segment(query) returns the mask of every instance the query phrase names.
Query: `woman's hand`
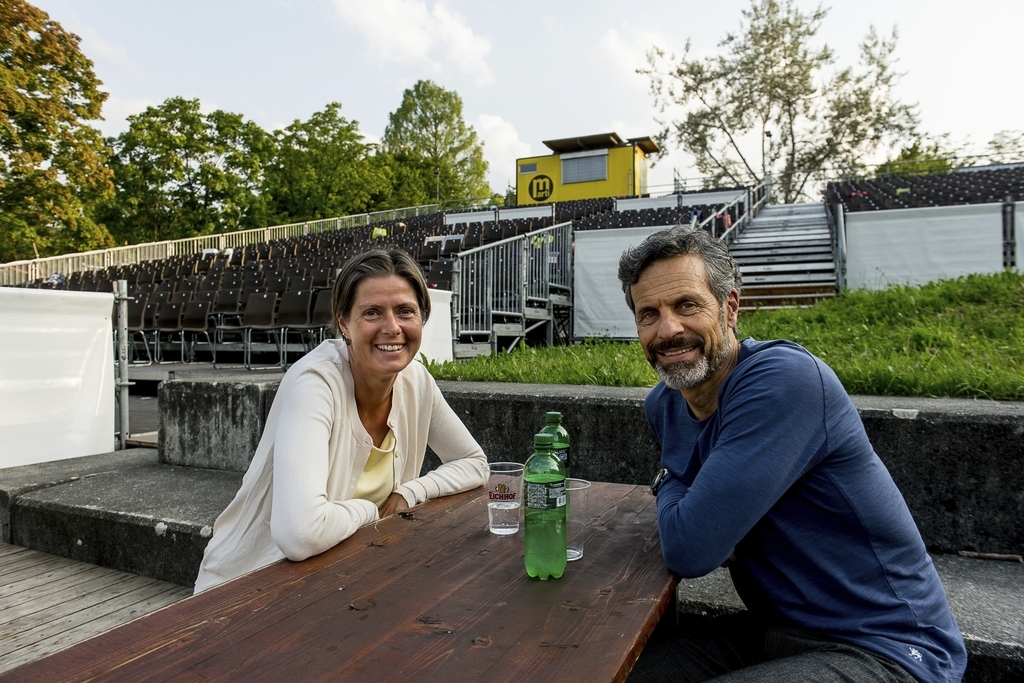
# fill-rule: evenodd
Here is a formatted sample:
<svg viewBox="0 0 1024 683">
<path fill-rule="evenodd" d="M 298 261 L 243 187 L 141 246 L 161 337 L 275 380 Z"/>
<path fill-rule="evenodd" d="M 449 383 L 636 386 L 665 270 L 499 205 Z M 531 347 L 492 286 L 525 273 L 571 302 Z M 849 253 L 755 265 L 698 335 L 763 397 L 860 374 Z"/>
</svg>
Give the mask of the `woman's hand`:
<svg viewBox="0 0 1024 683">
<path fill-rule="evenodd" d="M 390 516 L 407 509 L 409 507 L 404 497 L 396 492 L 392 492 L 379 509 L 379 513 L 381 518 Z"/>
</svg>

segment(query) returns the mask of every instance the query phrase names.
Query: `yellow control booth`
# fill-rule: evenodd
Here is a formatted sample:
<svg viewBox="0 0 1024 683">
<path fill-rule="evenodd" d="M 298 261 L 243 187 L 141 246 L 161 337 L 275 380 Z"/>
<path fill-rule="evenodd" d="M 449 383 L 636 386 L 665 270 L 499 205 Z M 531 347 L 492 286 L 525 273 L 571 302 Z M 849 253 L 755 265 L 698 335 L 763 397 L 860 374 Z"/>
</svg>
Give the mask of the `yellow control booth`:
<svg viewBox="0 0 1024 683">
<path fill-rule="evenodd" d="M 647 194 L 648 155 L 659 152 L 658 144 L 649 137 L 633 138 L 623 141 L 615 132 L 595 135 L 544 141 L 553 154 L 517 159 L 517 202 L 519 206 L 550 202 L 609 197 L 639 197 Z"/>
</svg>

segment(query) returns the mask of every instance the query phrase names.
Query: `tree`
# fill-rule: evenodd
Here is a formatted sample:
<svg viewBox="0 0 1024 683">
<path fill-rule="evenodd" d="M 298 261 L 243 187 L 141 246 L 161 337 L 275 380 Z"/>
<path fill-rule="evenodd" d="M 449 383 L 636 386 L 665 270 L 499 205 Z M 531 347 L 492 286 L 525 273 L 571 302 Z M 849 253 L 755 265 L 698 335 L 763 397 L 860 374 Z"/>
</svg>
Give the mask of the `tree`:
<svg viewBox="0 0 1024 683">
<path fill-rule="evenodd" d="M 990 163 L 1011 163 L 1024 161 L 1024 131 L 1003 130 L 996 133 L 987 145 L 987 151 Z"/>
<path fill-rule="evenodd" d="M 376 208 L 382 195 L 386 195 L 389 178 L 385 168 L 373 159 L 374 147 L 365 142 L 356 121 L 349 121 L 340 115 L 341 103 L 331 103 L 321 112 L 314 113 L 306 122 L 296 121 L 283 130 L 275 131 L 275 154 L 265 170 L 265 191 L 273 223 L 287 223 L 367 212 Z"/>
<path fill-rule="evenodd" d="M 110 164 L 113 169 L 117 193 L 102 214 L 118 242 L 132 243 L 167 240 L 264 226 L 268 223 L 265 199 L 261 193 L 264 163 L 270 155 L 271 143 L 268 134 L 252 121 L 244 121 L 241 115 L 218 110 L 206 115 L 201 113 L 199 100 L 175 97 L 128 118 L 129 130 L 108 141 L 113 150 Z"/>
<path fill-rule="evenodd" d="M 921 137 L 914 140 L 912 144 L 903 146 L 895 157 L 891 157 L 875 169 L 875 174 L 886 175 L 892 174 L 909 175 L 947 172 L 963 164 L 962 160 L 958 162 L 958 158 L 962 157 L 963 149 L 952 146 L 949 142 L 949 135 L 945 134 L 936 139 Z"/>
<path fill-rule="evenodd" d="M 99 119 L 105 94 L 98 89 L 101 83 L 93 73 L 92 64 L 79 50 L 79 37 L 67 32 L 41 10 L 20 0 L 0 0 L 0 262 L 13 260 L 106 247 L 112 244 L 108 231 L 92 219 L 92 206 L 112 192 L 111 175 L 104 166 L 105 150 L 100 133 L 84 122 Z"/>
<path fill-rule="evenodd" d="M 682 57 L 668 56 L 657 45 L 648 52 L 648 68 L 637 70 L 648 77 L 655 104 L 662 114 L 677 106 L 683 109 L 682 118 L 666 122 L 658 137 L 663 149 L 670 140 L 694 157 L 696 167 L 713 184 L 753 185 L 772 174 L 774 196 L 787 203 L 806 195 L 808 183 L 824 167 L 841 173 L 863 168 L 864 159 L 883 145 L 896 145 L 912 137 L 918 123 L 915 108 L 895 100 L 894 89 L 899 77 L 893 70 L 896 31 L 890 38 L 880 38 L 873 27 L 861 45 L 861 71 L 845 68 L 830 75 L 825 71 L 836 61 L 831 48 L 811 46 L 827 11 L 820 8 L 806 15 L 789 0 L 752 0 L 750 8 L 742 12 L 741 32 L 727 35 L 720 45 L 725 53 L 704 58 L 691 57 L 689 41 Z"/>
<path fill-rule="evenodd" d="M 489 197 L 492 193 L 486 181 L 488 165 L 483 156 L 483 146 L 473 128 L 464 122 L 462 116 L 462 101 L 458 94 L 444 89 L 431 81 L 421 80 L 404 92 L 401 106 L 389 115 L 389 122 L 383 137 L 383 147 L 395 181 L 392 204 L 406 202 L 405 206 L 433 202 L 439 197 L 443 202 Z"/>
</svg>

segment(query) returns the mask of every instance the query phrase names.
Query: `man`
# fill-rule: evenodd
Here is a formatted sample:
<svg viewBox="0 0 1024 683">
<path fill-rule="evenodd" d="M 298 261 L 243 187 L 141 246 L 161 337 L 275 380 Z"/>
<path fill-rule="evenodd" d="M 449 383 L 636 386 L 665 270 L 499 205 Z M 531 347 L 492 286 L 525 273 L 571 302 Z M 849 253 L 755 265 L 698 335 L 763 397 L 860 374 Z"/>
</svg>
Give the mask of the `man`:
<svg viewBox="0 0 1024 683">
<path fill-rule="evenodd" d="M 699 577 L 725 564 L 747 611 L 721 618 L 686 617 L 678 628 L 666 619 L 645 649 L 629 681 L 640 681 L 803 681 L 960 681 L 966 665 L 965 646 L 940 582 L 904 500 L 870 444 L 855 407 L 831 369 L 794 342 L 737 340 L 740 273 L 726 246 L 703 231 L 672 227 L 654 234 L 622 254 L 618 274 L 646 356 L 663 380 L 647 395 L 645 410 L 652 430 L 661 445 L 663 470 L 655 481 L 662 552 L 670 570 L 684 577 Z"/>
</svg>

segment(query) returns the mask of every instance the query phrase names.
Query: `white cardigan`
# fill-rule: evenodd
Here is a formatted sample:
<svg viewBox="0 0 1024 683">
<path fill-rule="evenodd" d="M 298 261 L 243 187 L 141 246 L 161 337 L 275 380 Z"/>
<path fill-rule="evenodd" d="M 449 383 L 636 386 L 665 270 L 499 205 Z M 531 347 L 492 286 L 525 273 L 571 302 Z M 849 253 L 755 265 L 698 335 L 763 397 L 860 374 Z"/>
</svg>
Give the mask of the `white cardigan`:
<svg viewBox="0 0 1024 683">
<path fill-rule="evenodd" d="M 377 507 L 370 501 L 352 498 L 373 442 L 358 416 L 347 348 L 342 340 L 327 340 L 300 360 L 285 374 L 272 405 L 264 432 L 238 493 L 216 521 L 195 585 L 196 593 L 286 557 L 296 562 L 325 551 L 351 535 L 360 527 L 379 519 Z M 433 379 L 419 361 L 414 361 L 396 377 L 388 424 L 395 434 L 395 489 L 410 506 L 485 484 L 488 464 L 481 448 L 445 400 Z M 419 477 L 428 443 L 444 463 L 437 469 Z"/>
</svg>

